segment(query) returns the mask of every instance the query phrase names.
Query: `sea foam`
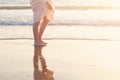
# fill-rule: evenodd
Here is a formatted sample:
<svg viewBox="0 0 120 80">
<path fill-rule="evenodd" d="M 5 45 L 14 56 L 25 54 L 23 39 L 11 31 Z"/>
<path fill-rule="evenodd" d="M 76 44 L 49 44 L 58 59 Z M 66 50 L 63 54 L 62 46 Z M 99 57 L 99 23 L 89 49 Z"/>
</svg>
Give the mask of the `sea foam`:
<svg viewBox="0 0 120 80">
<path fill-rule="evenodd" d="M 100 9 L 102 10 L 97 9 L 81 10 L 58 10 L 58 8 L 55 12 L 54 19 L 48 24 L 53 25 L 84 25 L 101 26 L 99 25 L 106 26 L 120 26 L 119 21 L 120 23 L 120 15 L 119 17 L 120 12 L 117 8 L 116 10 L 114 9 L 104 10 Z M 0 25 L 32 25 L 33 21 L 33 17 L 32 10 L 30 9 L 23 10 L 25 9 L 21 10 L 0 10 Z"/>
</svg>

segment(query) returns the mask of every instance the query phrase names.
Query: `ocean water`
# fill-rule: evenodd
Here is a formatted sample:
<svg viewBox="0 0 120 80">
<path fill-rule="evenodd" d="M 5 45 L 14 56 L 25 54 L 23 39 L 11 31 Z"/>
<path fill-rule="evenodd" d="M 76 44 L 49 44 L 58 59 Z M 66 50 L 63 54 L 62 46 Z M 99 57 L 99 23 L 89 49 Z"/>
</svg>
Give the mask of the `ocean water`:
<svg viewBox="0 0 120 80">
<path fill-rule="evenodd" d="M 115 0 L 112 2 L 114 0 L 107 1 L 109 0 L 94 0 L 90 1 L 86 0 L 56 0 L 55 2 L 55 6 L 57 7 L 55 11 L 54 18 L 49 24 L 49 26 L 53 26 L 48 28 L 47 29 L 44 38 L 51 39 L 61 38 L 59 39 L 66 38 L 70 39 L 79 38 L 84 38 L 91 39 L 95 38 L 100 39 L 106 39 L 110 38 L 111 40 L 111 36 L 112 34 L 115 38 L 119 35 L 119 31 L 118 27 L 115 31 L 113 26 L 120 26 L 120 9 L 119 7 L 115 8 L 119 2 L 120 1 Z M 33 16 L 32 11 L 30 7 L 29 2 L 28 0 L 0 0 L 0 39 L 2 39 L 4 40 L 5 38 L 10 39 L 8 38 L 21 39 L 33 39 L 32 30 L 30 26 L 32 26 L 33 20 Z M 109 30 L 107 27 L 105 30 L 104 30 L 104 26 L 112 26 L 113 28 Z M 83 29 L 82 28 L 81 26 L 87 26 L 87 28 Z M 91 30 L 90 28 L 89 30 L 88 26 L 92 26 Z M 94 31 L 98 31 L 98 34 L 95 33 L 94 32 Z M 102 26 L 103 29 L 101 30 L 100 26 Z M 97 26 L 98 27 L 93 27 L 93 26 Z M 89 31 L 90 30 L 89 34 L 87 31 Z M 104 32 L 100 32 L 102 31 L 106 31 Z M 114 32 L 114 33 L 112 32 L 113 30 Z M 82 32 L 84 33 L 79 33 Z M 116 2 L 116 6 L 115 4 Z M 114 5 L 114 9 L 113 7 Z M 68 27 L 69 25 L 69 29 Z"/>
<path fill-rule="evenodd" d="M 57 7 L 55 12 L 54 19 L 48 24 L 53 25 L 84 25 L 101 26 L 99 25 L 106 26 L 119 26 L 120 18 L 119 14 L 120 14 L 119 6 L 120 2 L 119 0 L 110 0 L 112 1 L 106 0 L 87 0 L 54 0 L 55 6 Z M 32 25 L 33 21 L 32 15 L 32 11 L 29 4 L 29 0 L 0 0 L 0 25 Z M 113 9 L 112 7 L 118 7 Z"/>
<path fill-rule="evenodd" d="M 48 24 L 53 25 L 80 25 L 95 26 L 120 26 L 120 18 L 119 13 L 120 15 L 120 11 L 119 9 L 115 10 L 117 9 L 99 10 L 95 10 L 89 9 L 91 10 L 56 10 L 54 15 L 54 19 Z M 32 25 L 33 21 L 32 14 L 32 10 L 30 9 L 26 9 L 28 10 L 0 10 L 0 25 Z"/>
<path fill-rule="evenodd" d="M 53 0 L 54 2 L 57 6 L 60 6 L 65 5 L 63 6 L 71 5 L 75 6 L 86 5 L 102 5 L 107 6 L 105 5 L 109 6 L 107 5 L 116 6 L 120 6 L 119 3 L 120 5 L 120 0 Z M 0 0 L 0 5 L 19 5 L 17 4 L 22 5 L 29 5 L 29 0 Z"/>
</svg>

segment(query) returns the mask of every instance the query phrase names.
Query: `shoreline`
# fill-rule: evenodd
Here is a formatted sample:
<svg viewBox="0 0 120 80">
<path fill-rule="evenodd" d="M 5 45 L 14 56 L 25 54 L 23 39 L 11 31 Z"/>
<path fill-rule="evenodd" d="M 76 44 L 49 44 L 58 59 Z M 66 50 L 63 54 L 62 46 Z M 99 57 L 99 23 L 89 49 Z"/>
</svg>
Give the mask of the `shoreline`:
<svg viewBox="0 0 120 80">
<path fill-rule="evenodd" d="M 72 25 L 74 26 L 64 25 L 65 26 L 61 25 L 48 25 L 46 28 L 46 29 L 43 35 L 43 39 L 46 40 L 91 40 L 106 41 L 120 41 L 120 37 L 118 37 L 120 34 L 120 27 L 111 26 L 107 27 L 109 26 L 96 26 L 98 27 L 92 26 L 80 26 Z M 23 25 L 25 26 L 13 26 L 15 27 L 11 26 L 1 26 L 0 29 L 0 40 L 26 40 L 24 39 L 29 40 L 33 40 L 32 27 L 33 26 L 27 26 Z"/>
<path fill-rule="evenodd" d="M 58 10 L 83 10 L 96 9 L 120 9 L 120 7 L 108 6 L 56 6 L 55 8 Z M 24 5 L 22 6 L 18 5 L 20 6 L 16 5 L 17 6 L 11 5 L 10 6 L 8 5 L 3 6 L 5 5 L 1 6 L 0 5 L 0 10 L 18 10 L 31 9 L 31 7 L 30 6 L 26 6 Z"/>
</svg>

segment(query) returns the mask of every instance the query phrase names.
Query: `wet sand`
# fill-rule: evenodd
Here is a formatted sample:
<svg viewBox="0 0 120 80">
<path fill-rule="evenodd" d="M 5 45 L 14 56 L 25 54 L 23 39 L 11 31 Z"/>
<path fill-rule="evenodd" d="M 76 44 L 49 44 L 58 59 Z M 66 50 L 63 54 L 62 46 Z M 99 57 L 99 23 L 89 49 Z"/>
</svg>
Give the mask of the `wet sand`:
<svg viewBox="0 0 120 80">
<path fill-rule="evenodd" d="M 43 39 L 48 40 L 52 40 L 56 39 L 64 40 L 68 39 L 66 40 L 112 40 L 119 41 L 120 39 L 119 34 L 120 36 L 120 27 L 118 26 L 89 26 L 73 25 L 48 25 L 46 28 L 46 29 L 43 35 Z M 25 39 L 32 40 L 33 38 L 32 30 L 32 26 L 30 25 L 16 25 L 12 26 L 12 25 L 7 26 L 3 25 L 4 26 L 0 26 L 0 40 L 14 40 Z"/>
<path fill-rule="evenodd" d="M 36 73 L 35 70 L 36 70 L 34 56 L 38 53 L 43 55 L 47 66 L 46 68 L 53 71 L 53 75 L 55 80 L 120 80 L 119 73 L 120 75 L 120 62 L 119 64 L 120 58 L 120 49 L 120 36 L 119 38 L 120 32 L 120 27 L 110 26 L 96 26 L 98 27 L 92 26 L 65 26 L 61 25 L 55 26 L 51 26 L 49 25 L 46 29 L 43 38 L 48 44 L 47 46 L 39 49 L 38 47 L 37 52 L 36 54 L 36 48 L 34 48 L 33 43 L 32 28 L 29 26 L 1 26 L 0 29 L 0 55 L 0 72 L 1 70 L 0 76 L 0 80 L 33 80 L 40 79 L 40 77 L 35 78 L 35 74 L 40 74 L 39 69 Z M 40 69 L 41 67 L 40 63 L 41 64 L 39 59 L 39 63 L 37 65 Z"/>
<path fill-rule="evenodd" d="M 85 39 L 77 40 L 58 40 L 52 39 L 54 40 L 44 40 L 49 44 L 45 47 L 44 47 L 40 50 L 42 55 L 44 56 L 46 62 L 47 68 L 53 71 L 55 80 L 120 80 L 120 75 L 119 77 L 120 71 L 120 62 L 119 64 L 120 58 L 120 41 L 110 40 L 83 40 Z M 0 72 L 1 70 L 0 76 L 0 80 L 34 80 L 34 61 L 33 56 L 34 58 L 34 51 L 35 49 L 33 45 L 33 40 L 28 40 L 21 39 L 17 40 L 0 40 L 0 55 L 1 53 L 0 60 Z"/>
</svg>

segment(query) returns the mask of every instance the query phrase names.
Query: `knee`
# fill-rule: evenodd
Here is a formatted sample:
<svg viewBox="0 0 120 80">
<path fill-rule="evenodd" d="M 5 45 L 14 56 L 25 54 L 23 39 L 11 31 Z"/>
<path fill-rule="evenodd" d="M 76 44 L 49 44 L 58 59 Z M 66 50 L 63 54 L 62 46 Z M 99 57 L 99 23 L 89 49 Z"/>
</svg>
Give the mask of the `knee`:
<svg viewBox="0 0 120 80">
<path fill-rule="evenodd" d="M 49 22 L 49 19 L 46 15 L 44 18 L 44 22 Z"/>
</svg>

